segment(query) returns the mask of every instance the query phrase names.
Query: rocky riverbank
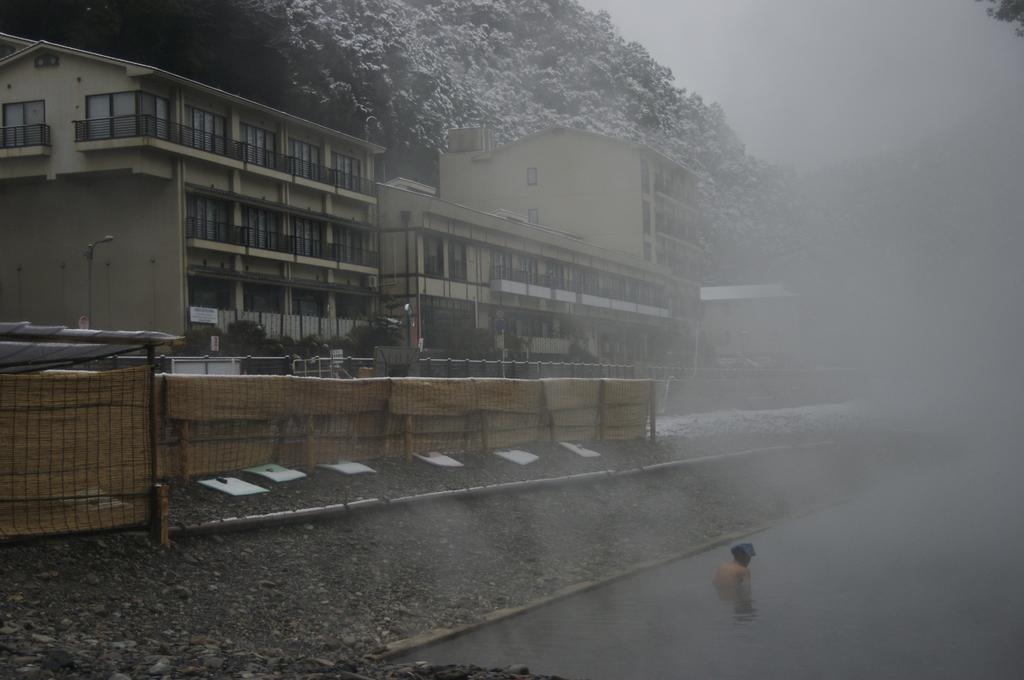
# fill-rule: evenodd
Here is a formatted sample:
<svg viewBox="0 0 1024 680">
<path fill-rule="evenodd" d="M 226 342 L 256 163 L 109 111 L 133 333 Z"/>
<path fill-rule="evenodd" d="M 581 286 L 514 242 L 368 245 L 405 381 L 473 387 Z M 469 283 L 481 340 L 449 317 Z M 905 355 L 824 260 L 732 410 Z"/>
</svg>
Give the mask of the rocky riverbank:
<svg viewBox="0 0 1024 680">
<path fill-rule="evenodd" d="M 391 643 L 435 628 L 465 625 L 493 610 L 523 605 L 571 584 L 598 579 L 636 563 L 667 556 L 727 533 L 742 531 L 853 493 L 870 478 L 875 444 L 846 440 L 828 449 L 777 451 L 768 455 L 593 484 L 373 510 L 322 522 L 242 533 L 184 538 L 165 551 L 153 547 L 142 535 L 125 533 L 53 539 L 0 547 L 0 677 L 91 677 L 121 680 L 126 677 L 493 678 L 525 677 L 521 669 L 483 669 L 397 665 L 371 661 Z"/>
</svg>

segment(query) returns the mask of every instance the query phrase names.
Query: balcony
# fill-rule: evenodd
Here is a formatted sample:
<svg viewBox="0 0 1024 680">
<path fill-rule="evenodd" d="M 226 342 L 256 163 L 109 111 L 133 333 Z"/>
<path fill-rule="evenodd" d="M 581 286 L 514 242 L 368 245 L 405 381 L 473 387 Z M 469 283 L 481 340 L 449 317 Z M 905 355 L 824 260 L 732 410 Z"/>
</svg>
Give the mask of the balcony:
<svg viewBox="0 0 1024 680">
<path fill-rule="evenodd" d="M 45 124 L 33 124 L 29 125 L 5 127 L 0 128 L 0 158 L 12 158 L 30 156 L 48 155 L 50 151 L 50 127 Z"/>
<path fill-rule="evenodd" d="M 668 317 L 670 313 L 666 302 L 662 296 L 622 290 L 599 282 L 572 280 L 503 267 L 497 267 L 492 270 L 490 287 L 493 292 L 516 294 L 583 305 L 660 317 Z"/>
<path fill-rule="evenodd" d="M 74 121 L 76 142 L 87 142 L 140 137 L 147 137 L 166 141 L 170 143 L 285 174 L 371 197 L 377 195 L 375 182 L 366 178 L 280 154 L 268 149 L 191 128 L 149 115 L 128 115 L 117 117 Z"/>
<path fill-rule="evenodd" d="M 199 239 L 232 245 L 300 256 L 330 260 L 336 262 L 376 268 L 378 264 L 378 252 L 350 247 L 344 244 L 331 243 L 250 227 L 231 225 L 226 223 L 186 218 L 186 237 L 192 239 Z"/>
</svg>

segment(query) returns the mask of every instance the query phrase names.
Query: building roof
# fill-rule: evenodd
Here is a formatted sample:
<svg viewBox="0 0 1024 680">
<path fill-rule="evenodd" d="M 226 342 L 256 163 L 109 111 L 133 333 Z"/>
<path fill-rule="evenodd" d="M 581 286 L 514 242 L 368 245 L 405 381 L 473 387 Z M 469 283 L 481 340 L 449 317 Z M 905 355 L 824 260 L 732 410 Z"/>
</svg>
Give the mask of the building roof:
<svg viewBox="0 0 1024 680">
<path fill-rule="evenodd" d="M 790 291 L 780 284 L 757 284 L 753 285 L 701 287 L 701 301 L 739 300 L 744 299 L 762 299 L 795 297 L 798 295 Z"/>
<path fill-rule="evenodd" d="M 40 326 L 25 322 L 0 322 L 0 373 L 14 373 L 64 367 L 134 351 L 149 347 L 180 344 L 180 337 L 159 332 L 145 331 L 113 331 L 68 329 L 62 326 Z"/>
<path fill-rule="evenodd" d="M 236 103 L 249 107 L 310 127 L 368 149 L 374 153 L 383 153 L 386 148 L 350 134 L 320 124 L 200 82 L 152 66 L 45 41 L 34 41 L 27 46 L 0 59 L 0 68 L 34 52 L 45 50 L 51 50 L 84 57 L 124 67 L 131 77 L 154 76 L 230 100 Z M 6 40 L 28 42 L 21 38 L 0 33 Z"/>
<path fill-rule="evenodd" d="M 19 49 L 33 45 L 33 41 L 13 35 L 0 32 L 0 41 L 4 42 L 13 43 L 19 46 Z"/>
<path fill-rule="evenodd" d="M 489 153 L 498 152 L 515 146 L 529 140 L 546 135 L 569 132 L 626 145 L 633 148 L 647 151 L 676 166 L 692 175 L 697 175 L 694 171 L 684 164 L 668 156 L 664 153 L 648 145 L 617 137 L 582 129 L 559 125 L 555 125 L 529 134 L 507 143 L 495 147 L 489 150 L 475 153 Z"/>
</svg>

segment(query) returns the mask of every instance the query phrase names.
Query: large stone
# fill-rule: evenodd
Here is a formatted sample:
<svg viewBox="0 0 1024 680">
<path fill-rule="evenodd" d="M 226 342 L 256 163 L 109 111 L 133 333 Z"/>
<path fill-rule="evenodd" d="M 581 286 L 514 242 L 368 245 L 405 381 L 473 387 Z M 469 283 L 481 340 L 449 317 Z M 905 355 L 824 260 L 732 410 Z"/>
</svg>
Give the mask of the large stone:
<svg viewBox="0 0 1024 680">
<path fill-rule="evenodd" d="M 71 653 L 63 649 L 58 648 L 47 652 L 42 661 L 42 667 L 48 670 L 55 671 L 62 669 L 73 669 L 77 665 L 74 658 Z"/>
</svg>

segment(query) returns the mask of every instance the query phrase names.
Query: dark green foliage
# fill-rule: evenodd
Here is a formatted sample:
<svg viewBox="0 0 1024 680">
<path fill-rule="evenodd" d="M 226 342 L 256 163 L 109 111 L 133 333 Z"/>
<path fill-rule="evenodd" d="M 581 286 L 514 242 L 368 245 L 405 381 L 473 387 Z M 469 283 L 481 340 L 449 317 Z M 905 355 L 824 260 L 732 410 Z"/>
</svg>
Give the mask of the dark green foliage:
<svg viewBox="0 0 1024 680">
<path fill-rule="evenodd" d="M 1017 24 L 1016 33 L 1020 36 L 1024 37 L 1024 0 L 987 0 L 987 2 L 998 6 L 988 8 L 986 13 L 997 20 Z M 985 2 L 986 0 L 975 0 L 978 2 Z"/>
<path fill-rule="evenodd" d="M 352 330 L 341 344 L 348 355 L 359 357 L 373 357 L 375 348 L 379 346 L 396 346 L 404 344 L 398 332 L 385 323 L 375 322 L 370 325 L 357 326 Z"/>
</svg>

